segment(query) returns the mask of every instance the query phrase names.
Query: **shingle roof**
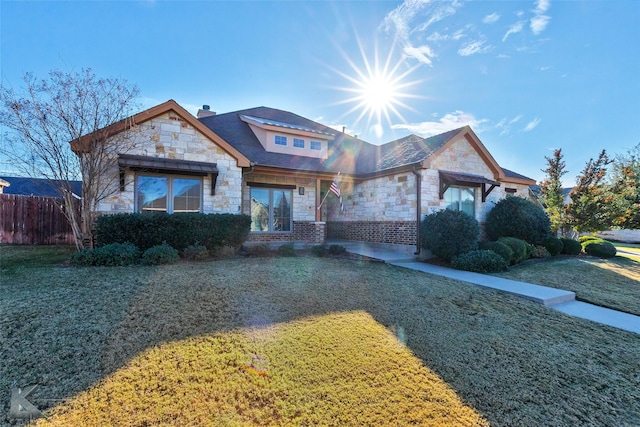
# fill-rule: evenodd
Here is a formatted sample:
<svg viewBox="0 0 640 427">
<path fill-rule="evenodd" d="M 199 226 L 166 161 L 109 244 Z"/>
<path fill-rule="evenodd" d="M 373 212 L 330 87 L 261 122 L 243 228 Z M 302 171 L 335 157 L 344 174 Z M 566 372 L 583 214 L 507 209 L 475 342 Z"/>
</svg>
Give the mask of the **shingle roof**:
<svg viewBox="0 0 640 427">
<path fill-rule="evenodd" d="M 0 178 L 10 183 L 10 187 L 4 187 L 3 194 L 24 195 L 47 197 L 62 197 L 62 196 L 54 185 L 51 184 L 49 180 L 25 177 L 10 177 L 4 176 Z M 71 181 L 71 186 L 74 194 L 81 195 L 82 191 L 82 181 Z"/>
</svg>

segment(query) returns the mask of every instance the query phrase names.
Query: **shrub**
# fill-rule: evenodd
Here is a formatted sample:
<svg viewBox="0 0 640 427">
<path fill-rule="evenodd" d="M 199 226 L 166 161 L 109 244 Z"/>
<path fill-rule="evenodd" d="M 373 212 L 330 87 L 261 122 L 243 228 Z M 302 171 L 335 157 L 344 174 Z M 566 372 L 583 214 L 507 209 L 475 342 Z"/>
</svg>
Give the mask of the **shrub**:
<svg viewBox="0 0 640 427">
<path fill-rule="evenodd" d="M 563 247 L 564 245 L 562 240 L 554 236 L 550 236 L 543 240 L 542 245 L 547 249 L 551 256 L 556 256 L 562 253 Z"/>
<path fill-rule="evenodd" d="M 197 244 L 189 246 L 182 251 L 182 256 L 187 259 L 192 260 L 204 260 L 210 257 L 210 253 L 205 246 Z"/>
<path fill-rule="evenodd" d="M 324 245 L 316 245 L 311 248 L 311 254 L 318 257 L 323 257 L 327 255 L 328 253 L 328 248 Z"/>
<path fill-rule="evenodd" d="M 422 247 L 431 250 L 433 254 L 446 261 L 450 261 L 455 256 L 472 250 L 477 249 L 480 231 L 479 223 L 471 216 L 463 212 L 445 209 L 429 215 L 425 216 L 421 226 L 421 239 Z"/>
<path fill-rule="evenodd" d="M 211 251 L 224 247 L 239 247 L 247 238 L 250 228 L 250 217 L 246 215 L 221 214 L 178 213 L 174 214 L 158 213 L 136 213 L 130 214 L 103 215 L 98 218 L 96 224 L 96 233 L 98 246 L 114 243 L 131 242 L 143 250 L 161 244 L 165 241 L 171 246 L 181 251 L 187 247 L 198 243 Z"/>
<path fill-rule="evenodd" d="M 165 242 L 160 245 L 156 245 L 146 250 L 143 254 L 142 259 L 142 263 L 146 265 L 154 265 L 176 263 L 179 259 L 179 254 L 178 250 L 172 247 Z"/>
<path fill-rule="evenodd" d="M 245 248 L 246 254 L 250 256 L 266 256 L 270 254 L 271 252 L 268 246 L 264 244 L 256 244 L 258 245 L 254 245 L 246 246 Z"/>
<path fill-rule="evenodd" d="M 582 243 L 582 247 L 585 253 L 592 256 L 604 258 L 610 258 L 616 256 L 617 251 L 614 245 L 607 241 L 602 239 L 591 239 L 593 240 L 588 240 Z"/>
<path fill-rule="evenodd" d="M 498 254 L 503 257 L 507 263 L 510 263 L 513 256 L 513 250 L 508 246 L 502 242 L 496 241 L 491 242 L 484 242 L 480 245 L 480 249 L 486 250 L 490 250 Z"/>
<path fill-rule="evenodd" d="M 603 240 L 597 236 L 593 235 L 584 235 L 578 237 L 578 242 L 582 244 L 583 243 L 587 241 L 594 240 Z"/>
<path fill-rule="evenodd" d="M 346 252 L 346 248 L 343 246 L 335 244 L 333 244 L 329 246 L 328 250 L 329 254 L 334 255 L 340 255 L 345 253 Z"/>
<path fill-rule="evenodd" d="M 511 264 L 516 264 L 521 262 L 528 258 L 529 245 L 523 240 L 513 237 L 502 237 L 497 241 L 506 245 L 513 251 L 513 255 L 511 259 Z"/>
<path fill-rule="evenodd" d="M 490 250 L 474 250 L 458 255 L 452 259 L 451 266 L 456 269 L 482 273 L 489 273 L 507 270 L 508 264 L 502 256 Z"/>
<path fill-rule="evenodd" d="M 576 240 L 568 238 L 560 238 L 563 243 L 563 247 L 562 254 L 571 255 L 579 255 L 582 251 L 582 246 L 580 242 Z"/>
<path fill-rule="evenodd" d="M 515 237 L 533 244 L 542 244 L 543 240 L 551 234 L 550 221 L 544 209 L 527 199 L 514 196 L 510 196 L 499 201 L 491 210 L 487 215 L 485 227 L 485 231 L 488 237 L 492 240 L 497 240 L 502 237 Z"/>
<path fill-rule="evenodd" d="M 533 258 L 543 258 L 550 257 L 552 256 L 549 250 L 544 246 L 540 245 L 535 245 L 537 246 L 533 246 L 533 251 L 530 257 Z"/>
<path fill-rule="evenodd" d="M 72 256 L 71 263 L 77 265 L 114 266 L 119 266 L 132 265 L 138 263 L 140 259 L 140 250 L 131 243 L 128 242 L 124 243 L 114 243 L 93 249 L 85 249 Z"/>
<path fill-rule="evenodd" d="M 282 244 L 278 249 L 278 253 L 280 256 L 289 257 L 294 257 L 297 255 L 296 254 L 293 243 Z"/>
</svg>

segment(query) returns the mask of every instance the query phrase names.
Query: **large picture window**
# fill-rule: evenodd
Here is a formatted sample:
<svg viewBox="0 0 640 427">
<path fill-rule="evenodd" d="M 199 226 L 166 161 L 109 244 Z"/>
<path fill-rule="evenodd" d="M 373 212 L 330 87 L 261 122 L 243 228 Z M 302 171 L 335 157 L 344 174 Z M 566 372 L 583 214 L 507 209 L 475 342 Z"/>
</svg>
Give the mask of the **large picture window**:
<svg viewBox="0 0 640 427">
<path fill-rule="evenodd" d="M 292 226 L 291 206 L 292 198 L 292 190 L 286 189 L 273 189 L 269 188 L 251 187 L 251 231 L 258 232 L 291 232 Z"/>
<path fill-rule="evenodd" d="M 188 212 L 201 212 L 202 200 L 202 179 L 198 177 L 187 177 L 167 175 L 153 175 L 141 174 L 136 176 L 136 208 L 138 212 L 165 212 L 169 213 Z"/>
<path fill-rule="evenodd" d="M 475 189 L 466 187 L 449 187 L 444 194 L 444 199 L 446 203 L 446 208 L 449 209 L 464 212 L 475 218 Z"/>
</svg>

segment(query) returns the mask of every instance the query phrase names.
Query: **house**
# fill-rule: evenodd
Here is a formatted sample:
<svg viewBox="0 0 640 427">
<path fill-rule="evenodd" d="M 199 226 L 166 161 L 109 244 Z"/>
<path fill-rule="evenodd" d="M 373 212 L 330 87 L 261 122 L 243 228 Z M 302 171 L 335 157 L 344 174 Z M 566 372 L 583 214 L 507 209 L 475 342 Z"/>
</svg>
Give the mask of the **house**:
<svg viewBox="0 0 640 427">
<path fill-rule="evenodd" d="M 46 179 L 42 179 L 26 177 L 20 177 L 4 176 L 0 178 L 0 194 L 3 193 L 2 187 L 4 186 L 4 194 L 22 195 L 44 197 L 62 198 L 59 189 L 61 186 L 56 184 L 56 181 L 51 181 Z M 71 181 L 70 183 L 74 195 L 79 199 L 82 192 L 82 181 Z"/>
<path fill-rule="evenodd" d="M 102 213 L 161 211 L 170 212 L 243 213 L 252 216 L 249 242 L 290 242 L 323 243 L 327 238 L 411 245 L 418 245 L 419 224 L 424 215 L 446 208 L 466 211 L 482 223 L 494 203 L 508 195 L 529 197 L 529 186 L 535 184 L 534 180 L 500 166 L 470 127 L 466 126 L 429 138 L 410 135 L 383 145 L 377 146 L 290 112 L 264 107 L 254 108 L 217 115 L 205 107 L 195 117 L 171 100 L 133 116 L 111 127 L 110 134 L 133 132 L 137 143 L 127 153 L 119 153 L 117 170 L 113 169 L 113 177 L 119 188 L 97 208 Z M 334 179 L 340 191 L 345 211 L 340 210 L 340 200 L 329 190 Z M 82 152 L 85 148 L 81 140 L 71 145 L 76 152 Z"/>
</svg>

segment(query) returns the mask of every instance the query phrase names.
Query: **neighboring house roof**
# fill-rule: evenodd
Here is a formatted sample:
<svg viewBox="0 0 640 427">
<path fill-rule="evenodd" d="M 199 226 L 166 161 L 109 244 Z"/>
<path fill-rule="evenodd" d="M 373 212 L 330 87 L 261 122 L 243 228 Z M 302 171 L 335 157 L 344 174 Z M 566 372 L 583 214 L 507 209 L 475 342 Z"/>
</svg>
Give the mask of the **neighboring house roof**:
<svg viewBox="0 0 640 427">
<path fill-rule="evenodd" d="M 52 182 L 46 179 L 41 179 L 25 177 L 0 177 L 0 180 L 4 180 L 10 184 L 10 186 L 4 188 L 4 194 L 23 195 L 46 197 L 63 197 L 58 190 L 57 180 Z M 82 192 L 82 181 L 70 181 L 71 187 L 73 192 L 76 196 L 80 196 Z"/>
</svg>

